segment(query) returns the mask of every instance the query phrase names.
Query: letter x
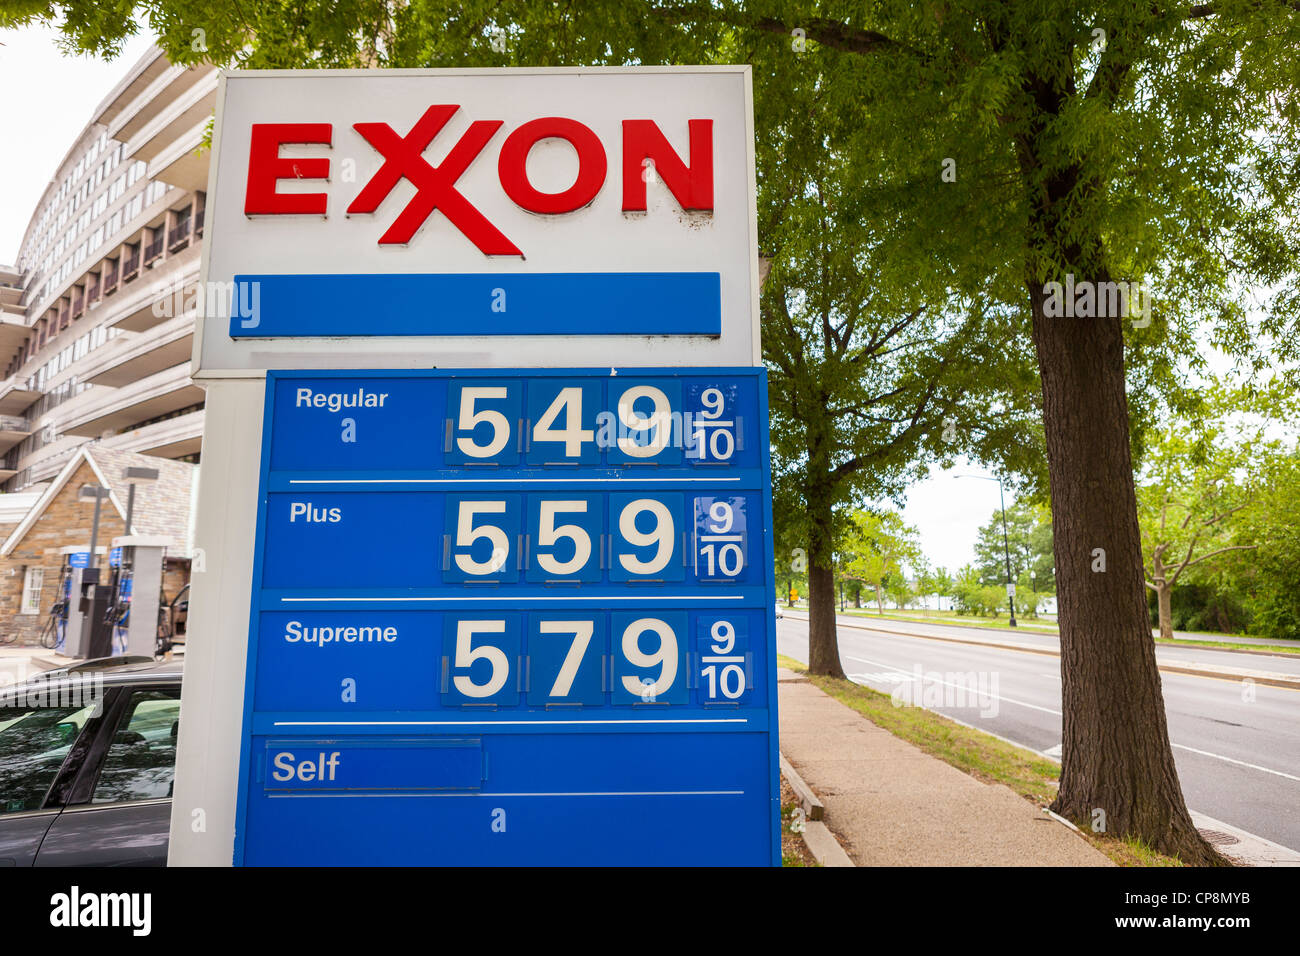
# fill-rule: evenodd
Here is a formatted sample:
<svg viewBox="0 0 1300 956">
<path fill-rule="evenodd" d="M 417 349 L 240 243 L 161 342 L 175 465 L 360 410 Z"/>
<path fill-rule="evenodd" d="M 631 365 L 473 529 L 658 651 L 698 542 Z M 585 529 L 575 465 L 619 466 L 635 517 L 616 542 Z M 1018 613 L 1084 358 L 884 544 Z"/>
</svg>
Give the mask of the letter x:
<svg viewBox="0 0 1300 956">
<path fill-rule="evenodd" d="M 439 167 L 431 166 L 423 157 L 423 152 L 458 109 L 458 105 L 431 105 L 406 136 L 401 138 L 387 123 L 357 123 L 353 128 L 384 157 L 384 163 L 348 207 L 347 213 L 373 213 L 404 176 L 419 190 L 379 240 L 379 244 L 407 244 L 435 209 L 439 209 L 483 254 L 523 256 L 522 252 L 455 188 L 455 183 L 502 125 L 502 121 L 481 120 L 473 122 Z"/>
</svg>

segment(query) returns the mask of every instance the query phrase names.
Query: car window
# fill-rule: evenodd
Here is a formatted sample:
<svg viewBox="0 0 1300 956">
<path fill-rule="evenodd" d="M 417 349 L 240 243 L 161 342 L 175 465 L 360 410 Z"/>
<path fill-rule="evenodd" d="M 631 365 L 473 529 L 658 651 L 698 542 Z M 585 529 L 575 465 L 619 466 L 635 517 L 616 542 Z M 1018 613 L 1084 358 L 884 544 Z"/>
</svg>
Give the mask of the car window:
<svg viewBox="0 0 1300 956">
<path fill-rule="evenodd" d="M 98 704 L 93 703 L 82 706 L 38 707 L 0 707 L 0 814 L 39 809 L 70 749 Z"/>
<path fill-rule="evenodd" d="M 177 734 L 180 710 L 179 689 L 154 689 L 133 691 L 114 734 L 91 799 L 92 804 L 164 798 L 172 796 Z"/>
</svg>

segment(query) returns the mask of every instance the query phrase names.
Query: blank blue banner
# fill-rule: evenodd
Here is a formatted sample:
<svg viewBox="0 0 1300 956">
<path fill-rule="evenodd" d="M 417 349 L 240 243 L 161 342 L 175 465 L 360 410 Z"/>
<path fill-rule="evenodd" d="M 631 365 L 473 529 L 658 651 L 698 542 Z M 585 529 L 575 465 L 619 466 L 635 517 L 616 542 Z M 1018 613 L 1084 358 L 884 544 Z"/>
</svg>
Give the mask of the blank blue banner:
<svg viewBox="0 0 1300 956">
<path fill-rule="evenodd" d="M 231 338 L 302 337 L 544 335 L 721 335 L 720 273 L 557 273 L 553 274 L 361 274 L 339 275 L 237 275 L 229 313 Z"/>
</svg>

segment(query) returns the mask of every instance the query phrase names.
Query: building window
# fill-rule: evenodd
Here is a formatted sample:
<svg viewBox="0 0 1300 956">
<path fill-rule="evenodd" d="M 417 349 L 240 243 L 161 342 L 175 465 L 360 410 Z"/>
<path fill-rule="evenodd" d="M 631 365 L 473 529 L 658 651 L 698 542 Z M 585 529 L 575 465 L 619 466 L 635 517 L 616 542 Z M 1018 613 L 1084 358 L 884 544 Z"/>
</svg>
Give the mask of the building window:
<svg viewBox="0 0 1300 956">
<path fill-rule="evenodd" d="M 20 614 L 40 614 L 40 600 L 43 583 L 44 569 L 39 567 L 28 567 L 25 575 L 21 609 Z"/>
</svg>

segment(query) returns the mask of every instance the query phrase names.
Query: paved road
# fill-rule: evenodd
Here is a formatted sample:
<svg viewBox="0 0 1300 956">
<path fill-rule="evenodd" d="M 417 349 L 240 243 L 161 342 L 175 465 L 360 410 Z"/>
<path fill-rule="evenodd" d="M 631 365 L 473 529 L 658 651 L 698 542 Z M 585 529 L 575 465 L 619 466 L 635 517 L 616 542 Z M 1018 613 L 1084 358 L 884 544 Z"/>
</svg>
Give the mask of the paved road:
<svg viewBox="0 0 1300 956">
<path fill-rule="evenodd" d="M 1231 636 L 1209 632 L 1188 632 L 1175 630 L 1172 637 L 1176 640 L 1192 642 L 1203 641 L 1226 642 L 1237 644 L 1286 647 L 1300 652 L 1300 640 L 1266 638 L 1243 636 Z M 1022 618 L 1017 629 L 1008 633 L 1028 632 L 1054 633 L 1055 620 L 1041 617 L 1035 620 L 1026 620 Z M 847 620 L 862 619 L 879 619 L 869 608 L 864 607 L 853 612 L 848 612 L 843 615 Z M 967 622 L 964 627 L 997 633 L 996 629 L 984 627 Z M 801 613 L 806 614 L 806 608 L 797 607 L 790 609 L 797 615 Z M 925 613 L 920 611 L 911 611 L 912 616 Z M 1053 626 L 1045 628 L 1040 626 L 1048 623 Z"/>
<path fill-rule="evenodd" d="M 956 638 L 965 641 L 984 641 L 1008 644 L 1025 644 L 1055 651 L 1060 648 L 1057 635 L 1019 629 L 1006 631 L 950 625 L 919 623 L 854 615 L 837 615 L 842 626 Z M 1182 646 L 1159 644 L 1156 648 L 1157 659 L 1162 662 L 1204 665 L 1219 668 L 1266 671 L 1300 678 L 1300 656 L 1259 652 L 1245 653 L 1190 645 Z M 793 611 L 790 619 L 806 618 L 805 612 Z"/>
<path fill-rule="evenodd" d="M 1300 850 L 1300 708 L 1300 691 L 1256 684 L 1253 701 L 1244 700 L 1242 682 L 1163 672 L 1162 677 L 1171 740 L 1184 793 L 1190 808 L 1293 849 Z M 946 700 L 930 702 L 935 710 L 1058 759 L 1061 734 L 1059 661 L 1054 656 L 942 641 L 846 626 L 838 628 L 841 659 L 844 670 L 859 682 L 885 692 L 911 685 L 917 665 L 925 672 L 935 672 L 948 684 L 922 683 L 934 693 L 947 693 Z M 807 661 L 807 620 L 787 616 L 778 623 L 778 650 L 789 657 Z M 1216 653 L 1240 666 L 1272 671 L 1282 658 Z M 889 630 L 970 635 L 975 632 L 965 629 L 889 621 Z M 984 679 L 963 702 L 955 674 L 973 672 Z M 1167 656 L 1184 660 L 1192 648 L 1169 648 Z M 861 624 L 860 619 L 842 619 L 844 624 Z"/>
</svg>

